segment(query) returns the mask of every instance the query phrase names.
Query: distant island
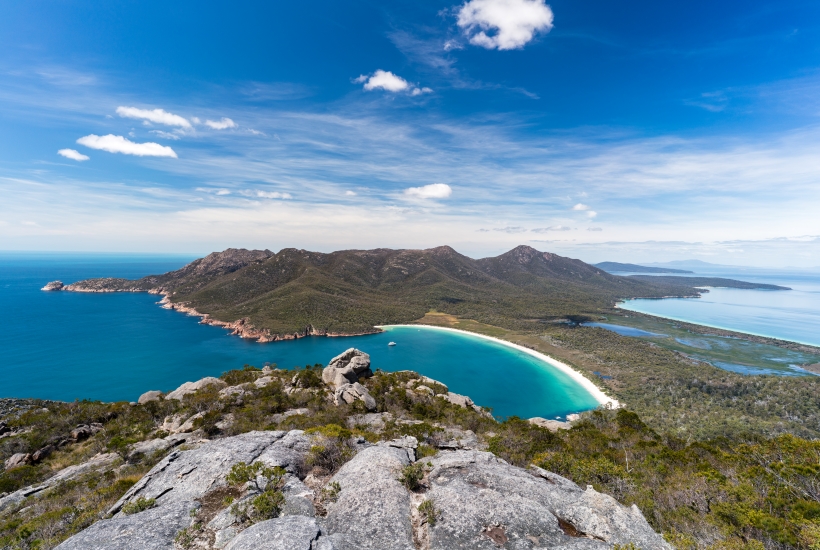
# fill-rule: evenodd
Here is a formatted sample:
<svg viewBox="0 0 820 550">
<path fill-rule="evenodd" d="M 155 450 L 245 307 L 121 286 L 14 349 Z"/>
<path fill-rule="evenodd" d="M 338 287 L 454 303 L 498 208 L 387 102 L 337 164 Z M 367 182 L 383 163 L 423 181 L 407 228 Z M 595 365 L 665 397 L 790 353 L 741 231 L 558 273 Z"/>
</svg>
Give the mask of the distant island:
<svg viewBox="0 0 820 550">
<path fill-rule="evenodd" d="M 635 264 L 614 262 L 602 262 L 593 265 L 605 271 L 613 273 L 621 272 L 644 273 L 668 273 L 689 274 L 695 272 L 684 270 L 667 268 L 649 267 Z"/>
</svg>

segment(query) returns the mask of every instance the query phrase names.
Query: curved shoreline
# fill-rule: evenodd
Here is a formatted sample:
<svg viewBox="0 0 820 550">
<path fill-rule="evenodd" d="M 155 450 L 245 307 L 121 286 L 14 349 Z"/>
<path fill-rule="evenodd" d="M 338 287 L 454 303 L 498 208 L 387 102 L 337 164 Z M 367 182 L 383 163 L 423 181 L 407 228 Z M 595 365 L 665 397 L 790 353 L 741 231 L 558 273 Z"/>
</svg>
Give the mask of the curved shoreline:
<svg viewBox="0 0 820 550">
<path fill-rule="evenodd" d="M 621 301 L 616 303 L 614 307 L 623 311 L 627 311 L 657 318 L 685 323 L 689 325 L 695 325 L 753 337 L 763 338 L 776 341 L 784 342 L 788 344 L 794 344 L 816 348 L 820 348 L 820 344 L 805 342 L 797 340 L 789 340 L 781 337 L 762 334 L 749 331 L 744 331 L 733 328 L 724 327 L 699 321 L 694 321 L 676 317 L 647 312 L 636 309 L 627 308 L 622 306 L 627 303 L 634 300 L 644 299 L 646 298 L 635 298 Z"/>
<path fill-rule="evenodd" d="M 608 396 L 597 386 L 581 373 L 568 365 L 538 351 L 501 339 L 464 330 L 425 324 L 401 324 L 399 325 L 379 325 L 375 328 L 395 327 L 400 328 L 416 328 L 420 327 L 463 334 L 495 342 L 525 353 L 542 361 L 562 372 L 576 382 L 584 389 L 602 406 L 614 408 L 618 408 L 622 405 L 615 399 Z"/>
</svg>

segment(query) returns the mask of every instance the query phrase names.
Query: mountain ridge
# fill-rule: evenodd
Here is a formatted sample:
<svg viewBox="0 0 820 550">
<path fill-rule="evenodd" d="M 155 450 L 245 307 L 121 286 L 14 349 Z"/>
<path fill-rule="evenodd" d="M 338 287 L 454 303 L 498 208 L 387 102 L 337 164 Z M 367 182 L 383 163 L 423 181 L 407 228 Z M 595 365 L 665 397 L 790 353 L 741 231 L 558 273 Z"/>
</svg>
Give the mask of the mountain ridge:
<svg viewBox="0 0 820 550">
<path fill-rule="evenodd" d="M 600 312 L 613 306 L 618 300 L 637 297 L 698 296 L 698 291 L 685 284 L 637 280 L 613 275 L 581 261 L 521 245 L 499 256 L 474 260 L 447 246 L 424 249 L 400 249 L 346 250 L 322 253 L 288 247 L 276 253 L 266 250 L 229 249 L 200 258 L 178 270 L 136 280 L 114 279 L 91 279 L 67 285 L 64 290 L 87 292 L 144 291 L 164 295 L 167 307 L 204 315 L 209 322 L 238 330 L 241 336 L 265 338 L 259 330 L 275 336 L 299 337 L 309 334 L 358 334 L 375 330 L 376 325 L 413 322 L 432 309 L 507 327 L 532 326 Z"/>
</svg>

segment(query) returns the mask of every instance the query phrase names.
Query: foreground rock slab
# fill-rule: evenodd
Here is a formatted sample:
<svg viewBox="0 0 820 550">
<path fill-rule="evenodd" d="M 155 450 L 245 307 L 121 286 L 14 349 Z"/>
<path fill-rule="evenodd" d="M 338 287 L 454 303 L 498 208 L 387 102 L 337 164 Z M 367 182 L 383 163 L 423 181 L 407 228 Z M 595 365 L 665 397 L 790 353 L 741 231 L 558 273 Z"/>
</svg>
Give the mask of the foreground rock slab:
<svg viewBox="0 0 820 550">
<path fill-rule="evenodd" d="M 631 543 L 643 550 L 672 550 L 658 534 L 654 532 L 636 507 L 625 507 L 607 495 L 579 487 L 567 479 L 535 467 L 522 470 L 489 453 L 475 450 L 440 451 L 437 455 L 416 461 L 417 439 L 408 436 L 375 444 L 358 441 L 353 457 L 330 478 L 305 477 L 314 436 L 295 430 L 254 432 L 202 443 L 194 449 L 171 451 L 109 510 L 110 518 L 101 520 L 56 547 L 62 550 L 169 550 L 183 548 L 174 539 L 200 517 L 197 548 L 236 550 L 515 550 L 544 550 L 551 547 L 569 550 L 601 550 Z M 238 518 L 220 491 L 227 490 L 225 477 L 237 462 L 257 462 L 286 469 L 281 490 L 285 499 L 279 517 L 252 524 Z M 411 491 L 399 480 L 410 466 L 424 474 Z M 124 505 L 153 498 L 153 506 L 131 515 L 123 513 Z M 421 505 L 429 501 L 438 513 L 434 525 L 430 525 Z M 259 493 L 248 492 L 236 502 L 247 502 Z M 330 487 L 335 496 L 325 498 Z"/>
</svg>

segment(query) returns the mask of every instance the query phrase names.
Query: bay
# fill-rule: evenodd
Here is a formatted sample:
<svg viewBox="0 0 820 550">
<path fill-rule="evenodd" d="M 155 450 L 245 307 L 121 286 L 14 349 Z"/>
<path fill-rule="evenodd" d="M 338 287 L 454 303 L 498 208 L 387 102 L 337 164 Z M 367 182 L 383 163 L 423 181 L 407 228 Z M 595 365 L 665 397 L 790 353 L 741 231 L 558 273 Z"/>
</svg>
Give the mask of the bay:
<svg viewBox="0 0 820 550">
<path fill-rule="evenodd" d="M 414 327 L 390 327 L 382 334 L 341 338 L 311 337 L 292 341 L 261 344 L 230 336 L 224 329 L 199 324 L 199 319 L 158 307 L 156 295 L 123 293 L 97 294 L 40 291 L 45 283 L 58 278 L 67 283 L 91 277 L 109 276 L 133 278 L 176 269 L 195 258 L 190 256 L 0 253 L 0 310 L 5 313 L 6 325 L 0 333 L 0 396 L 56 399 L 135 400 L 141 393 L 153 389 L 168 391 L 183 383 L 251 364 L 259 367 L 268 362 L 286 368 L 323 363 L 351 346 L 371 354 L 373 367 L 387 371 L 414 370 L 447 384 L 451 391 L 471 396 L 477 404 L 490 407 L 498 418 L 510 416 L 558 418 L 597 406 L 595 399 L 568 376 L 539 359 L 504 345 L 467 335 Z"/>
<path fill-rule="evenodd" d="M 820 274 L 815 270 L 786 269 L 774 270 L 725 266 L 707 266 L 697 268 L 697 272 L 688 276 L 721 277 L 753 282 L 774 284 L 792 288 L 784 291 L 735 289 L 731 288 L 712 288 L 699 299 L 643 299 L 629 300 L 619 304 L 622 309 L 649 314 L 676 320 L 816 346 L 820 346 Z"/>
</svg>

